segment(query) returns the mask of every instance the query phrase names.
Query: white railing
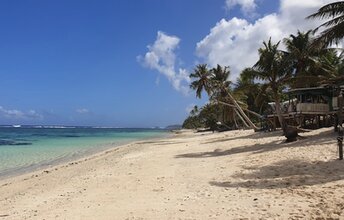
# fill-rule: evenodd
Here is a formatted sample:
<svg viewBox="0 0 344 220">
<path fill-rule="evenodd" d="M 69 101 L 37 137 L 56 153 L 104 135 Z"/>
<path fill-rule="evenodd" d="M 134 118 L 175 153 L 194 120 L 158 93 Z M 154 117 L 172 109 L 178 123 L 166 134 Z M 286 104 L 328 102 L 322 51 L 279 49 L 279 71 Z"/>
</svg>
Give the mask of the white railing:
<svg viewBox="0 0 344 220">
<path fill-rule="evenodd" d="M 314 103 L 298 103 L 296 107 L 297 111 L 300 112 L 328 112 L 329 110 L 329 106 L 328 104 Z"/>
</svg>

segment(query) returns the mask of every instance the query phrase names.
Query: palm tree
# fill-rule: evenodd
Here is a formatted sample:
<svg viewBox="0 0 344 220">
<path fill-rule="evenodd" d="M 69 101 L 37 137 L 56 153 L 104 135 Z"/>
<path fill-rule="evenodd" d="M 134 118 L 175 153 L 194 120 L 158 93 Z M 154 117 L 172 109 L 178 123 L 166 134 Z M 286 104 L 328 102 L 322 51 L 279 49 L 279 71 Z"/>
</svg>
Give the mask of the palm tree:
<svg viewBox="0 0 344 220">
<path fill-rule="evenodd" d="M 317 38 L 316 43 L 323 44 L 326 46 L 334 43 L 338 44 L 340 40 L 344 37 L 344 1 L 338 1 L 326 5 L 322 7 L 316 12 L 308 16 L 307 18 L 310 19 L 318 18 L 323 19 L 332 19 L 322 24 L 314 30 L 316 31 L 320 28 L 325 27 L 323 28 L 327 28 L 321 32 L 319 37 Z"/>
<path fill-rule="evenodd" d="M 341 85 L 343 84 L 344 76 L 344 51 L 341 53 L 339 55 L 335 49 L 328 49 L 326 53 L 319 56 L 319 62 L 321 66 L 321 69 L 317 70 L 324 76 L 320 83 L 327 84 L 337 85 Z"/>
<path fill-rule="evenodd" d="M 198 106 L 196 104 L 190 112 L 190 116 L 196 116 L 199 112 Z"/>
<path fill-rule="evenodd" d="M 211 90 L 212 90 L 210 78 L 210 73 L 207 67 L 207 64 L 200 64 L 198 65 L 197 65 L 193 72 L 193 73 L 190 74 L 190 78 L 194 78 L 195 80 L 190 84 L 190 88 L 196 90 L 196 96 L 197 98 L 201 98 L 202 91 L 204 90 L 209 94 L 207 95 L 211 94 Z"/>
<path fill-rule="evenodd" d="M 265 89 L 270 89 L 272 93 L 273 98 L 275 102 L 276 111 L 279 121 L 284 133 L 286 133 L 286 125 L 282 114 L 280 101 L 281 103 L 280 93 L 284 84 L 290 79 L 291 75 L 291 64 L 287 57 L 286 53 L 278 49 L 279 42 L 273 45 L 270 38 L 268 42 L 269 43 L 263 42 L 264 47 L 258 50 L 260 56 L 258 62 L 253 66 L 252 71 L 255 76 L 255 78 L 263 81 Z"/>
<path fill-rule="evenodd" d="M 212 88 L 212 93 L 210 97 L 210 101 L 224 101 L 224 102 L 228 99 L 227 94 L 225 90 L 230 88 L 231 83 L 228 79 L 230 75 L 229 67 L 223 67 L 220 65 L 218 65 L 214 68 L 210 69 L 210 72 L 211 76 L 210 76 Z M 222 114 L 222 123 L 226 123 L 226 119 L 230 117 L 230 113 L 231 109 L 226 106 L 221 105 L 218 107 L 220 107 Z"/>
<path fill-rule="evenodd" d="M 251 110 L 255 112 L 262 113 L 263 108 L 267 106 L 269 99 L 266 93 L 262 90 L 262 86 L 258 83 L 255 82 L 255 75 L 252 73 L 251 68 L 245 68 L 240 74 L 235 86 L 234 93 L 242 93 L 242 96 L 247 104 L 249 110 Z"/>
<path fill-rule="evenodd" d="M 207 65 L 205 64 L 201 64 L 196 66 L 193 73 L 190 74 L 190 78 L 196 79 L 191 83 L 190 87 L 196 91 L 196 97 L 201 98 L 201 94 L 204 89 L 211 99 L 217 101 L 221 98 L 222 99 L 228 99 L 235 107 L 244 119 L 250 126 L 256 130 L 258 129 L 251 121 L 243 111 L 239 105 L 230 92 L 229 87 L 231 83 L 228 79 L 230 72 L 228 67 L 223 68 L 219 65 L 215 68 L 208 70 Z"/>
<path fill-rule="evenodd" d="M 253 129 L 257 130 L 259 129 L 248 117 L 244 112 L 241 107 L 233 96 L 233 95 L 230 89 L 231 82 L 227 80 L 230 74 L 229 67 L 222 68 L 219 64 L 217 67 L 212 69 L 211 72 L 212 74 L 211 78 L 213 87 L 213 93 L 212 98 L 216 97 L 216 101 L 221 101 L 228 102 L 225 100 L 227 100 L 232 104 L 233 104 L 235 108 L 234 110 L 240 118 L 243 118 L 243 122 L 248 124 Z"/>
<path fill-rule="evenodd" d="M 293 67 L 293 76 L 291 84 L 291 87 L 295 88 L 306 87 L 311 87 L 319 81 L 317 73 L 318 72 L 310 71 L 316 64 L 318 55 L 320 51 L 314 47 L 311 46 L 314 40 L 312 35 L 312 31 L 310 30 L 304 33 L 304 32 L 297 31 L 297 35 L 290 34 L 289 38 L 284 38 L 284 43 L 286 47 L 287 51 L 288 57 L 292 63 Z"/>
</svg>

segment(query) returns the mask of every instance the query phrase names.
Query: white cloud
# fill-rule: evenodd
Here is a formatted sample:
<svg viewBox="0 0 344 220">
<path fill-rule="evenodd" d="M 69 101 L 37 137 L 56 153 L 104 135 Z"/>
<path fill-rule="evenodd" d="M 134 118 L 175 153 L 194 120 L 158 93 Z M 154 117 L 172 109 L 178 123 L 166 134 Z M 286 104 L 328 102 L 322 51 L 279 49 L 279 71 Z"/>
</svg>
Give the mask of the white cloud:
<svg viewBox="0 0 344 220">
<path fill-rule="evenodd" d="M 258 54 L 257 50 L 262 46 L 262 42 L 268 40 L 270 36 L 275 43 L 292 34 L 296 34 L 297 30 L 306 31 L 316 27 L 320 24 L 319 20 L 306 20 L 305 17 L 314 12 L 323 5 L 334 1 L 326 0 L 280 0 L 280 5 L 279 12 L 267 15 L 251 23 L 245 19 L 233 18 L 229 20 L 222 19 L 211 29 L 209 34 L 197 44 L 196 51 L 196 55 L 211 66 L 219 65 L 230 65 L 232 74 L 231 80 L 235 80 L 243 68 L 252 66 L 258 59 Z"/>
<path fill-rule="evenodd" d="M 177 49 L 180 42 L 180 39 L 176 36 L 171 36 L 164 33 L 158 30 L 157 38 L 153 45 L 148 45 L 148 51 L 143 57 L 141 56 L 138 57 L 138 60 L 143 63 L 143 65 L 149 68 L 156 70 L 161 74 L 165 76 L 170 81 L 172 85 L 176 90 L 181 92 L 187 94 L 189 90 L 187 85 L 189 84 L 190 80 L 187 71 L 184 69 L 180 68 L 176 71 L 176 58 L 175 49 Z"/>
<path fill-rule="evenodd" d="M 89 110 L 85 108 L 80 108 L 82 109 L 76 109 L 76 112 L 80 114 L 84 114 L 89 113 L 91 112 Z"/>
<path fill-rule="evenodd" d="M 0 106 L 0 117 L 4 117 L 10 119 L 39 119 L 39 120 L 43 119 L 43 115 L 42 115 L 38 113 L 34 110 L 29 110 L 28 112 L 24 112 L 19 110 L 13 109 L 14 110 L 5 109 L 4 107 Z"/>
<path fill-rule="evenodd" d="M 230 10 L 234 7 L 238 5 L 239 5 L 241 10 L 243 14 L 247 16 L 252 15 L 250 16 L 257 14 L 255 13 L 257 6 L 254 0 L 226 0 L 226 7 L 229 11 Z"/>
</svg>

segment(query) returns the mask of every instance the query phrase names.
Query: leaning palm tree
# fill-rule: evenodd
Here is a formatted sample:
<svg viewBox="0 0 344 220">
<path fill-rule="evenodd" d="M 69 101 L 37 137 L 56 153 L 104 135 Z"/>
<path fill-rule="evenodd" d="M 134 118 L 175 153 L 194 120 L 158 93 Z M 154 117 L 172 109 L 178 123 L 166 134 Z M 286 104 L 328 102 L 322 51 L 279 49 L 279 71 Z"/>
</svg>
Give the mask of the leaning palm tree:
<svg viewBox="0 0 344 220">
<path fill-rule="evenodd" d="M 268 42 L 263 42 L 264 47 L 258 50 L 260 56 L 258 61 L 251 70 L 255 77 L 255 78 L 260 80 L 264 83 L 263 87 L 266 89 L 270 89 L 275 103 L 276 113 L 278 117 L 279 121 L 284 133 L 286 134 L 286 126 L 281 109 L 281 102 L 280 93 L 283 85 L 290 79 L 291 75 L 291 68 L 292 66 L 290 62 L 287 58 L 287 54 L 279 49 L 278 50 L 279 42 L 273 45 L 270 38 Z"/>
<path fill-rule="evenodd" d="M 325 28 L 320 34 L 320 35 L 315 42 L 320 43 L 326 46 L 334 43 L 338 44 L 341 39 L 343 39 L 344 35 L 344 1 L 338 1 L 326 5 L 322 7 L 316 12 L 312 14 L 307 17 L 309 19 L 319 18 L 324 19 L 330 19 L 330 20 L 322 24 L 314 30 L 316 31 L 321 28 Z"/>
<path fill-rule="evenodd" d="M 196 79 L 191 83 L 190 87 L 196 91 L 196 97 L 201 98 L 201 95 L 204 89 L 212 100 L 216 99 L 218 101 L 218 97 L 225 97 L 229 99 L 231 103 L 232 103 L 239 113 L 249 125 L 251 127 L 256 130 L 260 129 L 255 126 L 252 122 L 247 116 L 234 98 L 231 94 L 229 90 L 230 81 L 227 80 L 230 73 L 228 67 L 223 68 L 219 65 L 215 68 L 208 70 L 207 65 L 205 64 L 201 64 L 196 66 L 193 73 L 190 74 L 190 78 Z"/>
<path fill-rule="evenodd" d="M 244 112 L 243 110 L 234 97 L 230 89 L 231 82 L 229 81 L 228 80 L 230 74 L 229 67 L 227 67 L 223 68 L 219 65 L 216 66 L 218 67 L 211 69 L 212 76 L 211 74 L 211 81 L 213 90 L 213 94 L 211 98 L 218 97 L 214 100 L 219 101 L 220 101 L 220 103 L 224 101 L 226 103 L 228 98 L 228 100 L 234 107 L 234 111 L 241 119 L 242 117 L 243 122 L 249 124 L 247 125 L 255 130 L 259 130 L 259 129 L 249 118 Z"/>
</svg>

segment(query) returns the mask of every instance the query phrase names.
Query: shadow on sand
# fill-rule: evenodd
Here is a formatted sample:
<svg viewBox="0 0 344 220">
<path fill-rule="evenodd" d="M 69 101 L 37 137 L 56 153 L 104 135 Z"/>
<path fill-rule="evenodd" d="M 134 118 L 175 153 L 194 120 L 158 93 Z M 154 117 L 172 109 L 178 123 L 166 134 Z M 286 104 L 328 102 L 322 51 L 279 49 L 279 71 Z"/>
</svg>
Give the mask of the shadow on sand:
<svg viewBox="0 0 344 220">
<path fill-rule="evenodd" d="M 299 140 L 295 142 L 287 143 L 284 141 L 278 140 L 273 141 L 263 144 L 258 144 L 246 146 L 242 146 L 231 148 L 227 150 L 215 149 L 214 151 L 202 152 L 189 153 L 185 154 L 176 155 L 175 158 L 202 158 L 213 157 L 226 156 L 243 153 L 261 153 L 270 151 L 274 151 L 282 148 L 289 147 L 293 147 L 306 146 L 304 145 L 310 146 L 314 144 L 318 145 L 322 145 L 332 143 L 336 136 L 334 132 L 328 130 L 313 136 L 309 136 L 306 138 Z M 267 134 L 263 135 L 259 135 L 254 136 L 257 138 L 261 138 L 272 137 Z M 247 138 L 247 137 L 251 138 L 255 137 L 252 135 L 244 136 L 238 138 L 240 139 Z M 222 139 L 222 142 L 231 141 L 226 139 Z M 274 136 L 278 136 L 276 133 Z M 216 142 L 220 142 L 217 139 Z M 208 143 L 213 143 L 212 141 Z"/>
<path fill-rule="evenodd" d="M 244 187 L 245 188 L 252 188 L 267 189 L 280 188 L 305 186 L 309 186 L 331 182 L 344 179 L 344 162 L 337 160 L 326 161 L 308 162 L 297 160 L 286 160 L 281 162 L 259 168 L 259 169 L 248 174 L 243 174 L 243 173 L 234 175 L 233 177 L 241 180 L 237 182 L 222 182 L 210 181 L 210 185 L 221 187 L 232 188 Z"/>
<path fill-rule="evenodd" d="M 210 139 L 209 141 L 205 142 L 203 142 L 203 144 L 216 143 L 220 142 L 224 142 L 233 140 L 248 139 L 258 139 L 264 137 L 274 137 L 283 136 L 282 131 L 276 131 L 272 132 L 257 132 L 247 135 L 240 136 L 236 137 L 230 137 L 218 138 Z"/>
<path fill-rule="evenodd" d="M 214 181 L 208 183 L 213 186 L 232 188 L 244 187 L 245 188 L 260 188 L 267 189 L 305 186 L 309 186 L 331 182 L 344 179 L 344 161 L 335 160 L 327 161 L 316 161 L 290 160 L 286 160 L 266 166 L 258 167 L 243 167 L 243 172 L 232 176 L 231 181 L 226 181 L 222 182 Z M 331 130 L 326 130 L 316 134 L 307 135 L 307 138 L 304 138 L 295 142 L 288 143 L 276 139 L 264 144 L 258 144 L 246 146 L 242 146 L 231 148 L 227 150 L 215 149 L 214 151 L 204 152 L 198 152 L 176 155 L 175 158 L 202 158 L 228 156 L 237 154 L 246 153 L 256 154 L 273 151 L 283 148 L 310 147 L 313 145 L 323 145 L 336 143 L 336 134 Z M 247 136 L 242 136 L 237 139 L 252 138 L 266 138 L 271 137 L 268 132 L 261 134 L 251 134 Z M 222 141 L 230 146 L 230 140 L 236 139 L 234 137 L 229 139 L 222 139 Z M 215 143 L 220 142 L 220 140 L 213 140 L 206 143 Z M 276 132 L 271 136 L 277 136 L 280 134 Z"/>
</svg>

